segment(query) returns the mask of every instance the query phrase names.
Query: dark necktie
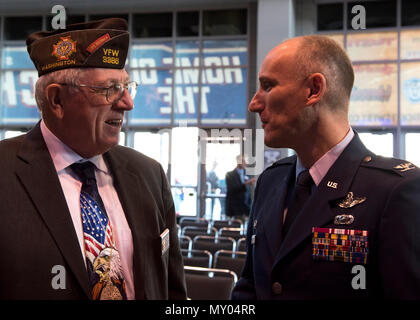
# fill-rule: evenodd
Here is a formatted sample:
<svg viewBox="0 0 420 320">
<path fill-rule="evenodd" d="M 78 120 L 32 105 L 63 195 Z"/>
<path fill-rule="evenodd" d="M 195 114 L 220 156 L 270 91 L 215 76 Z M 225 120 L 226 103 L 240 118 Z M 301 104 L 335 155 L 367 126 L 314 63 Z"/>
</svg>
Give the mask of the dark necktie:
<svg viewBox="0 0 420 320">
<path fill-rule="evenodd" d="M 303 170 L 299 175 L 295 185 L 294 192 L 292 198 L 288 207 L 286 218 L 284 223 L 282 232 L 283 234 L 283 238 L 285 237 L 291 226 L 296 217 L 302 209 L 305 203 L 310 196 L 312 186 L 314 183 L 310 174 L 308 170 Z"/>
<path fill-rule="evenodd" d="M 81 163 L 75 163 L 71 165 L 71 169 L 78 176 L 82 183 L 82 187 L 80 197 L 80 203 L 82 222 L 84 234 L 86 260 L 89 280 L 92 291 L 92 298 L 95 300 L 117 300 L 126 299 L 125 284 L 119 254 L 116 248 L 110 220 L 109 220 L 102 200 L 99 194 L 95 176 L 95 165 L 88 161 Z"/>
</svg>

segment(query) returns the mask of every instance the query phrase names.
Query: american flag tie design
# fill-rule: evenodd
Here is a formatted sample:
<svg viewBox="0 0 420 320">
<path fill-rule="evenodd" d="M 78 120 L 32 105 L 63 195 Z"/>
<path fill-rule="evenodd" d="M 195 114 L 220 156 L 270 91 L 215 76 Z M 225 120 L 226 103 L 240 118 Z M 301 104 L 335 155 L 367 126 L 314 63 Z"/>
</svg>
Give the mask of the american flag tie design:
<svg viewBox="0 0 420 320">
<path fill-rule="evenodd" d="M 95 300 L 117 300 L 126 299 L 125 284 L 119 254 L 116 248 L 112 231 L 112 227 L 101 198 L 99 194 L 96 182 L 94 164 L 88 161 L 80 163 L 74 163 L 71 167 L 74 172 L 82 182 L 82 188 L 80 196 L 80 201 L 81 215 L 84 234 L 84 238 L 86 259 L 89 281 L 92 289 L 92 298 Z"/>
</svg>

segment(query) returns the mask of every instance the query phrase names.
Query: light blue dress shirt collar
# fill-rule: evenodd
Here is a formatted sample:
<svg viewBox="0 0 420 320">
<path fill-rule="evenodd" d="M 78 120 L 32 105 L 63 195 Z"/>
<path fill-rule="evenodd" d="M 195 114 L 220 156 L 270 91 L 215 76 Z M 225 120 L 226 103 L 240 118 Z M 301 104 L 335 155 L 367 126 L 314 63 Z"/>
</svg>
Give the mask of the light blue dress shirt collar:
<svg viewBox="0 0 420 320">
<path fill-rule="evenodd" d="M 315 162 L 309 170 L 309 172 L 316 186 L 318 186 L 327 173 L 328 171 L 354 137 L 354 132 L 351 127 L 346 136 L 336 145 L 332 148 L 319 159 Z M 302 164 L 298 156 L 296 166 L 296 179 L 301 172 L 307 169 Z"/>
</svg>

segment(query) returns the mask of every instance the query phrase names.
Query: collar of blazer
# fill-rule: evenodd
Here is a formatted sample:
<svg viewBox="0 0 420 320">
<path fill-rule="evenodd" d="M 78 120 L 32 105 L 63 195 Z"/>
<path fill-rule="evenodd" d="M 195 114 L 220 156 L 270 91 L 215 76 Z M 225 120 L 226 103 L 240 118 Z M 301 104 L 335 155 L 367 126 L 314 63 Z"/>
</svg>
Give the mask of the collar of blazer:
<svg viewBox="0 0 420 320">
<path fill-rule="evenodd" d="M 41 217 L 50 231 L 52 236 L 55 240 L 64 258 L 87 297 L 91 297 L 87 274 L 76 233 L 74 229 L 72 220 L 66 202 L 54 165 L 42 136 L 39 122 L 31 131 L 27 133 L 23 141 L 17 156 L 21 161 L 17 164 L 16 173 Z"/>
</svg>

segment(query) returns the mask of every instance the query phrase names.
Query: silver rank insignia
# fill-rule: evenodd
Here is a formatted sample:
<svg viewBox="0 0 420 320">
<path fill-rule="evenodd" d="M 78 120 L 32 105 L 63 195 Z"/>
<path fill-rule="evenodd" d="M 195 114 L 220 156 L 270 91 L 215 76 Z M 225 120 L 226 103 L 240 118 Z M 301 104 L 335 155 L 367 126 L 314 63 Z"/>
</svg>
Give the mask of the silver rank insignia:
<svg viewBox="0 0 420 320">
<path fill-rule="evenodd" d="M 349 215 L 343 214 L 344 215 L 339 215 L 335 216 L 334 223 L 336 225 L 349 225 L 353 223 L 354 221 L 354 217 L 353 215 Z"/>
<path fill-rule="evenodd" d="M 338 206 L 342 208 L 350 208 L 354 206 L 364 202 L 366 199 L 366 197 L 353 197 L 353 192 L 349 192 L 344 200 L 339 203 Z"/>
<path fill-rule="evenodd" d="M 398 165 L 393 167 L 395 169 L 400 170 L 398 171 L 403 172 L 414 169 L 417 167 L 410 162 L 405 162 L 407 163 L 402 163 Z"/>
</svg>

